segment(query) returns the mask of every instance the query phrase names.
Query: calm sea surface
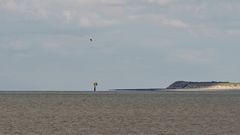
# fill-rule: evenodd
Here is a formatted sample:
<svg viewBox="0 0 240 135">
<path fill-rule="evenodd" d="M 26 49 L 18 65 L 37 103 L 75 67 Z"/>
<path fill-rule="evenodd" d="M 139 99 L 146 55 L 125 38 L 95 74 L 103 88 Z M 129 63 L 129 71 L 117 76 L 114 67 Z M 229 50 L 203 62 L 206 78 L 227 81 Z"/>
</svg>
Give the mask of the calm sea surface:
<svg viewBox="0 0 240 135">
<path fill-rule="evenodd" d="M 240 91 L 223 91 L 219 92 L 99 92 L 95 93 L 89 92 L 0 92 L 0 135 L 240 135 Z"/>
</svg>

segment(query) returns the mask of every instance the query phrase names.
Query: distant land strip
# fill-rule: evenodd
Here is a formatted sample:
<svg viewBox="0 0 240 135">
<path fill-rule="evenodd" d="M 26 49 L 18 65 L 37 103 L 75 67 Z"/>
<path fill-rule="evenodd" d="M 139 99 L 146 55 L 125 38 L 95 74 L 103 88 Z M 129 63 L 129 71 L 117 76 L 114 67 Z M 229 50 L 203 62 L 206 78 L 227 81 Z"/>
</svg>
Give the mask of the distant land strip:
<svg viewBox="0 0 240 135">
<path fill-rule="evenodd" d="M 139 89 L 111 89 L 111 91 L 154 91 L 167 90 L 164 88 L 144 88 L 146 89 L 141 88 Z"/>
<path fill-rule="evenodd" d="M 210 82 L 197 82 L 181 81 L 177 81 L 175 82 L 166 88 L 167 89 L 240 89 L 240 83 L 223 82 L 218 82 L 214 81 Z"/>
<path fill-rule="evenodd" d="M 240 83 L 224 82 L 210 81 L 212 82 L 201 82 L 183 81 L 177 81 L 173 83 L 166 88 L 154 88 L 136 89 L 111 89 L 114 91 L 164 91 L 181 89 L 182 90 L 197 90 L 197 89 L 201 91 L 202 90 L 230 90 L 239 89 L 240 91 Z"/>
</svg>

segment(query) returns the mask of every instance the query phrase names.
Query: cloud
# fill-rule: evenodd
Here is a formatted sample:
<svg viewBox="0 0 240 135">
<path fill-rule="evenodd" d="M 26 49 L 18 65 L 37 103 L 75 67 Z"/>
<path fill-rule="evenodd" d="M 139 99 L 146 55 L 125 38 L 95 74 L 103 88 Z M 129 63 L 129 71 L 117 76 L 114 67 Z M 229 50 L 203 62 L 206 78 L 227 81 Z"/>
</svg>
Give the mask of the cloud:
<svg viewBox="0 0 240 135">
<path fill-rule="evenodd" d="M 5 43 L 0 43 L 0 48 L 10 50 L 20 51 L 25 50 L 29 47 L 22 42 L 23 41 L 17 40 L 16 41 L 12 41 Z"/>
<path fill-rule="evenodd" d="M 177 19 L 172 19 L 164 17 L 158 17 L 154 18 L 153 16 L 153 20 L 156 20 L 156 22 L 164 26 L 166 26 L 178 28 L 184 28 L 188 27 L 188 24 L 187 23 L 182 21 L 183 20 Z"/>
<path fill-rule="evenodd" d="M 169 4 L 175 1 L 176 0 L 144 0 L 144 2 L 152 4 L 156 4 L 165 5 Z"/>
<path fill-rule="evenodd" d="M 240 29 L 231 29 L 233 30 L 229 30 L 225 33 L 232 37 L 240 37 Z"/>
<path fill-rule="evenodd" d="M 168 17 L 163 14 L 143 14 L 141 15 L 136 15 L 131 17 L 132 21 L 136 21 L 135 22 L 139 21 L 143 21 L 149 24 L 153 24 L 166 27 L 181 28 L 185 28 L 189 27 L 190 23 L 189 25 L 188 23 L 176 18 L 172 18 Z"/>
<path fill-rule="evenodd" d="M 179 19 L 172 17 L 168 17 L 163 13 L 156 14 L 150 13 L 143 13 L 146 8 L 143 3 L 153 3 L 166 4 L 173 1 L 171 0 L 145 0 L 141 5 L 141 2 L 132 2 L 125 0 L 114 0 L 116 1 L 108 0 L 80 0 L 76 1 L 74 0 L 70 0 L 67 2 L 63 0 L 54 0 L 50 1 L 46 0 L 20 0 L 22 1 L 14 0 L 0 0 L 0 9 L 10 13 L 15 14 L 25 20 L 31 21 L 37 20 L 50 21 L 57 22 L 64 25 L 67 23 L 68 24 L 74 25 L 82 27 L 106 27 L 121 24 L 123 24 L 134 21 L 138 23 L 137 21 L 141 21 L 135 16 L 141 16 L 140 19 L 149 19 L 149 22 L 153 21 L 165 26 L 174 27 L 186 27 L 186 23 Z"/>
<path fill-rule="evenodd" d="M 210 49 L 201 49 L 203 50 L 197 49 L 178 49 L 176 50 L 172 50 L 172 52 L 168 54 L 167 60 L 173 62 L 181 63 L 198 64 L 204 64 L 209 63 L 214 61 L 215 55 L 214 51 Z"/>
<path fill-rule="evenodd" d="M 1 3 L 0 3 L 2 8 L 4 8 L 6 10 L 13 11 L 17 11 L 18 7 L 17 3 L 15 1 L 11 0 L 7 1 L 1 1 Z"/>
<path fill-rule="evenodd" d="M 79 1 L 71 0 L 67 1 L 61 0 L 54 0 L 50 1 L 46 0 L 20 0 L 22 1 L 14 0 L 0 0 L 0 10 L 4 10 L 6 12 L 20 16 L 27 20 L 57 20 L 61 23 L 69 23 L 79 25 L 84 27 L 93 26 L 110 26 L 121 22 L 121 16 L 124 16 L 122 5 L 124 5 L 125 2 L 121 0 L 112 1 L 108 0 L 77 0 Z"/>
<path fill-rule="evenodd" d="M 70 0 L 66 2 L 65 0 L 12 0 L 0 0 L 0 10 L 8 19 L 11 24 L 15 18 L 15 22 L 26 22 L 33 24 L 36 22 L 45 23 L 50 27 L 57 25 L 63 29 L 67 27 L 77 28 L 81 27 L 88 28 L 98 28 L 105 27 L 103 28 L 123 26 L 126 24 L 142 24 L 143 22 L 148 25 L 157 25 L 168 28 L 184 28 L 189 32 L 190 36 L 197 37 L 209 37 L 213 38 L 221 36 L 227 33 L 230 33 L 227 35 L 236 35 L 235 32 L 225 32 L 231 29 L 239 29 L 231 27 L 238 27 L 238 15 L 232 13 L 240 12 L 240 2 L 235 1 L 233 2 L 220 1 L 214 4 L 215 0 L 210 2 L 205 0 L 201 1 L 191 1 L 167 0 L 143 0 L 139 1 L 135 0 L 132 1 L 128 0 L 113 0 Z"/>
<path fill-rule="evenodd" d="M 47 49 L 51 49 L 55 50 L 61 48 L 62 48 L 63 45 L 58 43 L 46 43 L 42 45 L 42 48 Z"/>
</svg>

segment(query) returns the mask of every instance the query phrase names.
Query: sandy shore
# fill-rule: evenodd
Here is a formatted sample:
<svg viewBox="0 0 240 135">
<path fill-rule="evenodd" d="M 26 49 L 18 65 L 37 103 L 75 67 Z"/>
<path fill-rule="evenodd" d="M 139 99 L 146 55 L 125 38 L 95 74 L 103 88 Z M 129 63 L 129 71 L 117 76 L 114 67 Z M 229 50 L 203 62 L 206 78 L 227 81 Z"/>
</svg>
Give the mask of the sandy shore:
<svg viewBox="0 0 240 135">
<path fill-rule="evenodd" d="M 43 92 L 33 93 L 35 92 L 15 93 L 0 93 L 0 135 L 240 135 L 240 92 L 146 92 L 148 93 L 140 92 L 101 92 L 97 93 L 83 92 L 55 92 L 49 93 Z"/>
</svg>

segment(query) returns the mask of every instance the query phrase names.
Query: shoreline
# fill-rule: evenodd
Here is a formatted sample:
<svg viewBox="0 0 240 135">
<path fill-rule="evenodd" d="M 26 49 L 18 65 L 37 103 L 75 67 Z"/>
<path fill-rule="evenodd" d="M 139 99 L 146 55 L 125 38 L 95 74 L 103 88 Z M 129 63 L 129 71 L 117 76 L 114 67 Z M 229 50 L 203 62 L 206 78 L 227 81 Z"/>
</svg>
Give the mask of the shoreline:
<svg viewBox="0 0 240 135">
<path fill-rule="evenodd" d="M 137 93 L 142 94 L 146 93 L 155 94 L 169 92 L 229 92 L 240 91 L 240 89 L 217 89 L 201 88 L 198 88 L 194 89 L 161 89 L 157 90 L 145 89 L 139 89 L 141 90 L 135 89 L 128 89 L 114 90 L 96 91 L 97 92 L 91 91 L 73 91 L 69 90 L 61 91 L 54 90 L 49 91 L 45 90 L 44 91 L 38 90 L 18 90 L 20 91 L 12 90 L 0 90 L 0 95 L 17 94 L 15 95 L 27 94 L 31 95 L 32 94 L 49 94 L 66 95 L 64 94 L 71 95 L 88 94 L 125 94 Z"/>
</svg>

